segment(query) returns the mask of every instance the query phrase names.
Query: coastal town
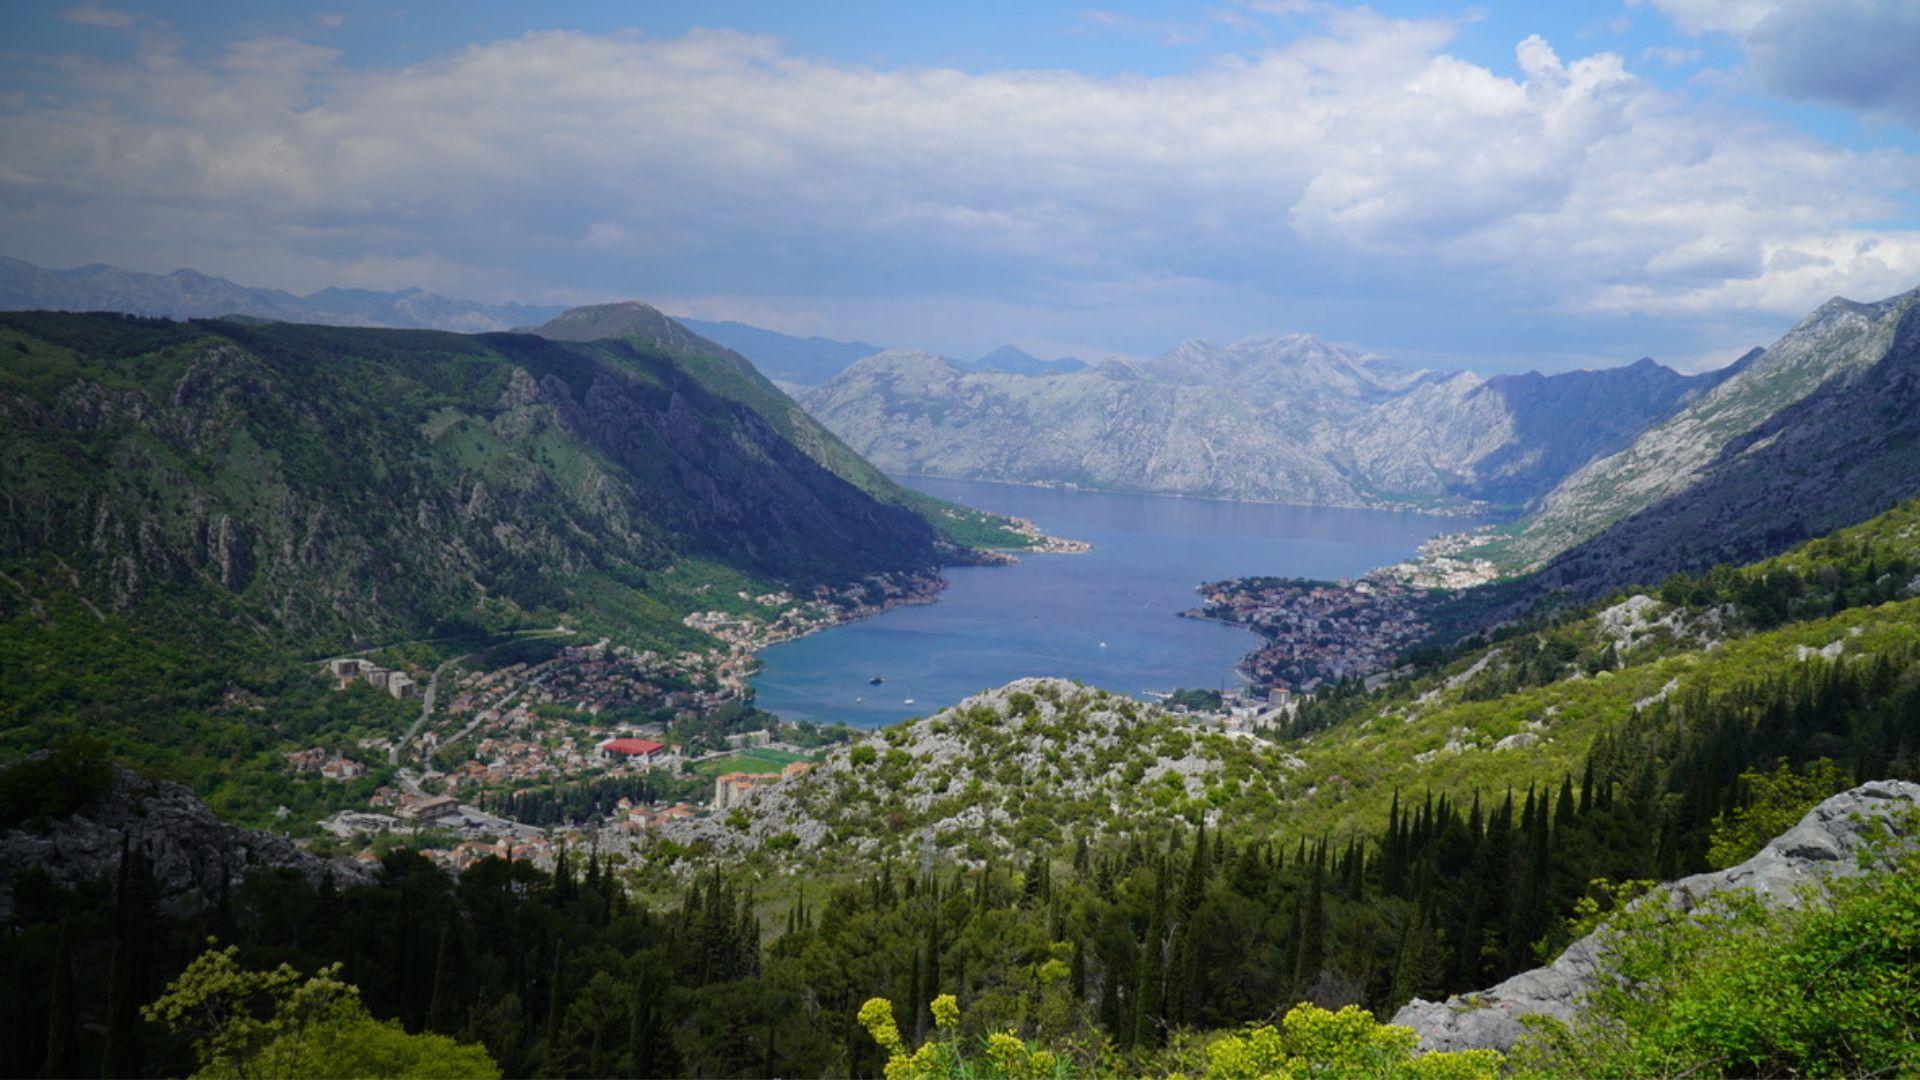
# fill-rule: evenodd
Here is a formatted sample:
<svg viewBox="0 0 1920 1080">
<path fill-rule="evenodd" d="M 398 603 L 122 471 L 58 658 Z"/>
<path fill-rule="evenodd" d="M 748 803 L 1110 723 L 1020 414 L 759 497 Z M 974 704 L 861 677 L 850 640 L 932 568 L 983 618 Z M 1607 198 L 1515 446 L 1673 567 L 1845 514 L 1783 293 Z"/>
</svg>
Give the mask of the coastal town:
<svg viewBox="0 0 1920 1080">
<path fill-rule="evenodd" d="M 327 843 L 370 862 L 395 838 L 406 838 L 430 859 L 457 870 L 493 853 L 547 866 L 567 844 L 630 848 L 676 823 L 737 809 L 756 789 L 802 776 L 822 749 L 852 737 L 851 729 L 782 721 L 752 707 L 747 680 L 757 668 L 756 650 L 818 630 L 936 599 L 945 581 L 931 573 L 876 574 L 838 589 L 819 587 L 811 593 L 738 591 L 721 606 L 686 614 L 682 623 L 713 644 L 669 653 L 595 640 L 564 626 L 511 639 L 433 664 L 403 659 L 404 650 L 377 650 L 322 661 L 323 675 L 336 692 L 375 693 L 420 707 L 418 719 L 401 735 L 284 751 L 285 770 L 299 781 L 333 785 L 335 810 L 316 824 Z M 526 798 L 585 788 L 631 788 L 591 813 L 535 827 L 500 810 Z"/>
<path fill-rule="evenodd" d="M 1438 537 L 1422 546 L 1416 558 L 1373 571 L 1361 578 L 1332 581 L 1271 577 L 1248 577 L 1204 584 L 1198 588 L 1203 603 L 1181 615 L 1242 626 L 1258 634 L 1268 642 L 1242 660 L 1238 668 L 1257 694 L 1278 691 L 1308 695 L 1325 684 L 1351 678 L 1379 677 L 1406 650 L 1432 633 L 1428 615 L 1437 603 L 1463 589 L 1494 580 L 1500 573 L 1493 562 L 1470 553 L 1488 540 L 1487 530 Z"/>
</svg>

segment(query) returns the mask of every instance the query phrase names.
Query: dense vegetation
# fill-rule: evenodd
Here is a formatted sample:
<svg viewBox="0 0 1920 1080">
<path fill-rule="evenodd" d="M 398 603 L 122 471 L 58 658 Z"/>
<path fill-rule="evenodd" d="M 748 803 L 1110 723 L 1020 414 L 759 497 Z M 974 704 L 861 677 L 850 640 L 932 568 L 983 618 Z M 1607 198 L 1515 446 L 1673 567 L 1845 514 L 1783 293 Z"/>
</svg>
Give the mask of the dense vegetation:
<svg viewBox="0 0 1920 1080">
<path fill-rule="evenodd" d="M 155 1076 L 183 1072 L 208 1055 L 189 1029 L 165 1021 L 164 983 L 198 963 L 267 972 L 281 965 L 359 987 L 341 1024 L 379 1020 L 481 1046 L 506 1075 L 879 1075 L 890 1052 L 861 1021 L 862 1007 L 881 997 L 908 1052 L 929 1038 L 954 1047 L 1023 1045 L 1026 1074 L 1197 1071 L 1249 1076 L 1245 1061 L 1404 1046 L 1356 1013 L 1290 1015 L 1284 1033 L 1220 1034 L 1250 1022 L 1273 1022 L 1295 1001 L 1376 1009 L 1525 966 L 1573 932 L 1557 915 L 1574 879 L 1607 868 L 1635 874 L 1651 863 L 1639 794 L 1598 765 L 1592 783 L 1484 808 L 1421 800 L 1371 843 L 1334 849 L 1192 832 L 1169 840 L 1138 834 L 1012 865 L 884 864 L 868 876 L 830 886 L 703 872 L 657 911 L 631 902 L 607 859 L 575 853 L 550 874 L 494 859 L 453 878 L 406 850 L 387 854 L 369 885 L 341 889 L 284 871 L 251 876 L 197 916 L 171 917 L 156 908 L 141 852 L 129 853 L 118 880 L 66 891 L 30 874 L 17 881 L 13 931 L 0 944 L 8 1001 L 0 1042 L 10 1074 Z M 1661 1049 L 1717 1050 L 1723 1027 L 1775 1069 L 1909 1061 L 1912 951 L 1920 945 L 1920 901 L 1910 858 L 1848 890 L 1834 907 L 1785 917 L 1742 905 L 1706 933 L 1670 928 L 1625 958 L 1637 993 L 1607 1006 L 1634 1022 L 1634 1038 L 1616 1046 L 1582 1029 L 1536 1050 L 1584 1072 L 1590 1060 L 1633 1076 Z M 1691 1002 L 1738 1004 L 1702 1030 Z M 1374 1075 L 1435 1075 L 1382 1060 Z M 200 957 L 209 934 L 237 951 Z M 956 1015 L 926 1006 L 951 994 Z M 161 1000 L 149 1021 L 131 1006 Z M 1847 978 L 1822 980 L 1843 957 Z"/>
</svg>

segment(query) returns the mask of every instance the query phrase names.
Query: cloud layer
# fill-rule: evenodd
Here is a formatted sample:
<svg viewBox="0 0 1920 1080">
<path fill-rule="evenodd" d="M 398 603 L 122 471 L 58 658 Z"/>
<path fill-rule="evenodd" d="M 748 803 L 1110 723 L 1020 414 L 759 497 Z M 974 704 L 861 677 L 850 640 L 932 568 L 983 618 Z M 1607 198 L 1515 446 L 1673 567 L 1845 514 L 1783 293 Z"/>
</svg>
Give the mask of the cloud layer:
<svg viewBox="0 0 1920 1080">
<path fill-rule="evenodd" d="M 1915 160 L 1898 152 L 1858 153 L 1771 124 L 1710 97 L 1661 90 L 1607 52 L 1567 60 L 1537 36 L 1517 43 L 1511 74 L 1450 56 L 1452 24 L 1334 11 L 1297 40 L 1168 77 L 862 66 L 797 56 L 772 38 L 713 30 L 668 39 L 550 32 L 482 44 L 404 69 L 355 69 L 333 50 L 288 38 L 249 39 L 190 56 L 160 28 L 118 24 L 139 41 L 132 64 L 71 56 L 30 58 L 32 89 L 0 99 L 0 226 L 16 254 L 43 256 L 61 246 L 128 261 L 188 262 L 284 284 L 413 284 L 538 300 L 637 292 L 690 299 L 736 296 L 835 297 L 920 311 L 944 298 L 980 310 L 1054 309 L 1051 337 L 1093 341 L 1119 308 L 1205 294 L 1239 303 L 1332 290 L 1353 297 L 1461 302 L 1604 317 L 1739 312 L 1798 314 L 1837 292 L 1868 299 L 1920 284 L 1920 237 L 1888 226 L 1916 181 Z M 1767 43 L 1796 4 L 1691 5 L 1671 0 L 1670 13 L 1699 31 L 1744 34 L 1757 71 L 1897 113 L 1913 91 L 1910 63 L 1886 93 L 1802 68 Z M 111 12 L 86 9 L 90 24 L 115 27 Z"/>
</svg>

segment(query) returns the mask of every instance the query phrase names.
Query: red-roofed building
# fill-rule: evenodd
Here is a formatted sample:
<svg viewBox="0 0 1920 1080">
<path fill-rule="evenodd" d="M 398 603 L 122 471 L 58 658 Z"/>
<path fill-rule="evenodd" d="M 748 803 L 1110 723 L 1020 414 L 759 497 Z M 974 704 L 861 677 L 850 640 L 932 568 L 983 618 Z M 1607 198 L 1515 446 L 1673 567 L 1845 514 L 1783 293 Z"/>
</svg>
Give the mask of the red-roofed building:
<svg viewBox="0 0 1920 1080">
<path fill-rule="evenodd" d="M 644 738 L 625 737 L 608 739 L 598 744 L 597 749 L 601 757 L 606 760 L 655 764 L 664 762 L 672 756 L 672 748 L 662 743 Z"/>
</svg>

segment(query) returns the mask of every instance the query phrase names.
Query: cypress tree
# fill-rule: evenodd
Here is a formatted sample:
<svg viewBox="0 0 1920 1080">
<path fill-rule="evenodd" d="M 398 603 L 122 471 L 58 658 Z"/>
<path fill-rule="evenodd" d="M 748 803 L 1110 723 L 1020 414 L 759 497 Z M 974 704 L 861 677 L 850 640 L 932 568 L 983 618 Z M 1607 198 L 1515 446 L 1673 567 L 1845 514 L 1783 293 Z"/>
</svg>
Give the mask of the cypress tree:
<svg viewBox="0 0 1920 1080">
<path fill-rule="evenodd" d="M 457 1033 L 462 1022 L 461 993 L 463 952 L 458 918 L 451 919 L 441 933 L 436 958 L 426 1025 L 432 1031 L 450 1035 Z"/>
<path fill-rule="evenodd" d="M 1210 869 L 1207 831 L 1204 821 L 1200 825 L 1188 867 L 1182 895 L 1181 916 L 1183 921 L 1190 918 L 1198 908 L 1204 896 L 1207 879 Z"/>
<path fill-rule="evenodd" d="M 924 992 L 928 1000 L 920 1005 L 920 1009 L 924 1012 L 928 1010 L 931 999 L 940 995 L 942 990 L 941 971 L 941 946 L 938 913 L 936 908 L 935 917 L 929 924 L 925 947 L 927 962 L 927 974 Z"/>
<path fill-rule="evenodd" d="M 1166 904 L 1165 876 L 1163 868 L 1157 876 L 1146 936 L 1142 946 L 1135 981 L 1133 1034 L 1129 1044 L 1150 1046 L 1157 1045 L 1163 1006 L 1165 910 Z"/>
<path fill-rule="evenodd" d="M 733 977 L 756 977 L 760 974 L 761 947 L 760 924 L 754 913 L 751 895 L 742 895 L 736 945 L 737 962 L 733 973 Z"/>
<path fill-rule="evenodd" d="M 1293 973 L 1296 1000 L 1307 1000 L 1324 964 L 1324 934 L 1325 924 L 1323 891 L 1324 853 L 1322 848 L 1322 856 L 1316 859 L 1311 873 L 1308 893 L 1301 919 L 1297 962 Z"/>
<path fill-rule="evenodd" d="M 57 943 L 49 1004 L 47 1048 L 42 1075 L 49 1078 L 69 1078 L 79 1074 L 79 1033 L 74 1010 L 74 982 L 71 921 L 63 921 Z"/>
<path fill-rule="evenodd" d="M 114 893 L 113 940 L 109 971 L 103 1070 L 105 1076 L 134 1076 L 140 1072 L 137 1027 L 137 1006 L 145 996 L 148 936 L 151 932 L 151 882 L 144 850 L 133 846 L 123 837 Z"/>
<path fill-rule="evenodd" d="M 916 947 L 912 958 L 909 988 L 906 1001 L 908 1022 L 904 1037 L 909 1040 L 909 1045 L 917 1047 L 925 1035 L 926 1018 L 929 1014 L 928 999 L 924 993 L 922 981 L 923 953 Z"/>
<path fill-rule="evenodd" d="M 1122 957 L 1109 956 L 1103 966 L 1101 999 L 1099 1006 L 1100 1023 L 1119 1046 L 1125 1046 L 1130 1039 L 1131 1023 L 1123 1025 L 1121 1019 L 1121 1007 L 1119 995 L 1119 973 L 1123 965 Z"/>
<path fill-rule="evenodd" d="M 565 990 L 566 972 L 564 947 L 556 945 L 555 953 L 550 977 L 545 1037 L 548 1071 L 558 1072 L 559 1037 L 565 1005 Z"/>
</svg>

